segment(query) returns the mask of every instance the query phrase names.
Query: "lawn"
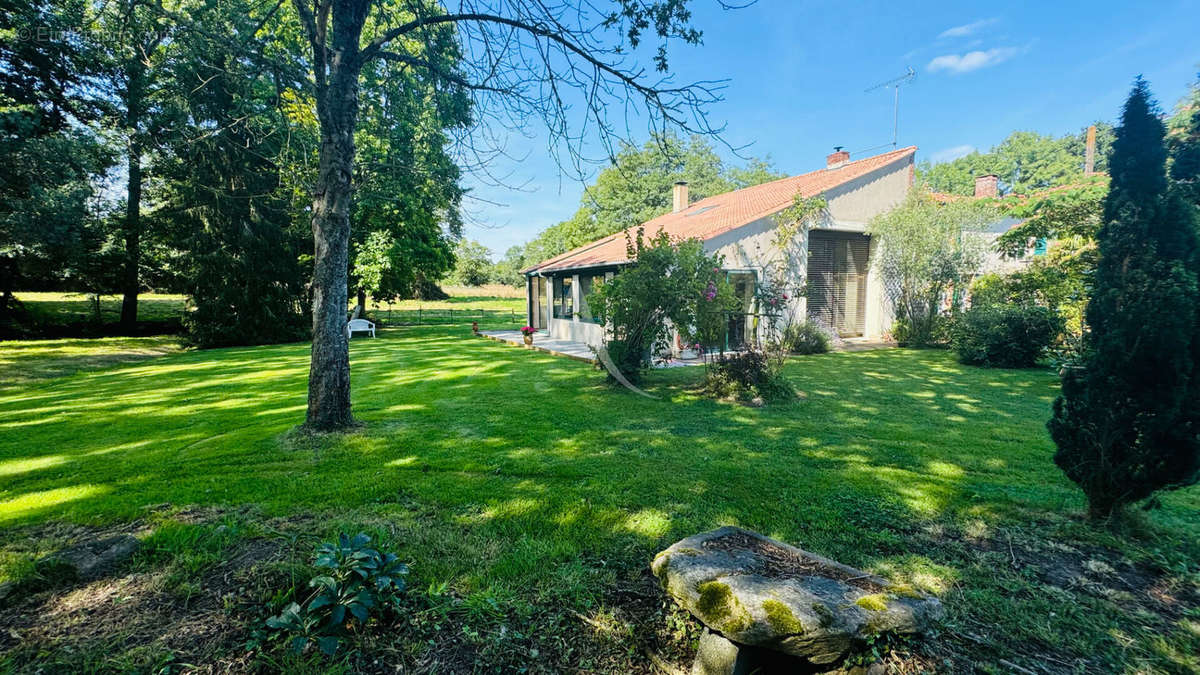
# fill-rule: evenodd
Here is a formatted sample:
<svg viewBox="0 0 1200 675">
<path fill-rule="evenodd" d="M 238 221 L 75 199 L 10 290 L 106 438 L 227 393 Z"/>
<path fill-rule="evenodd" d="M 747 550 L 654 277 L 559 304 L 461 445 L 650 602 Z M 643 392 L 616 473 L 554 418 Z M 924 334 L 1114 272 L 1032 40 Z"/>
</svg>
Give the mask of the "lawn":
<svg viewBox="0 0 1200 675">
<path fill-rule="evenodd" d="M 386 328 L 379 339 L 352 341 L 352 377 L 359 430 L 345 436 L 308 437 L 291 431 L 304 414 L 308 345 L 192 351 L 0 389 L 0 573 L 15 577 L 75 527 L 231 527 L 246 541 L 367 529 L 412 565 L 414 592 L 427 599 L 452 596 L 462 611 L 435 626 L 413 619 L 382 654 L 410 665 L 455 645 L 492 664 L 546 663 L 548 671 L 590 666 L 582 637 L 612 623 L 613 652 L 643 668 L 640 646 L 655 628 L 622 621 L 622 591 L 645 582 L 644 569 L 655 553 L 683 536 L 725 524 L 740 525 L 941 595 L 950 615 L 936 642 L 908 647 L 918 661 L 945 670 L 1007 672 L 1006 662 L 1053 672 L 1190 672 L 1199 667 L 1200 639 L 1196 560 L 1200 557 L 1200 489 L 1173 492 L 1119 535 L 1094 531 L 1080 522 L 1082 496 L 1054 466 L 1044 423 L 1058 383 L 1049 370 L 1003 371 L 961 367 L 948 352 L 891 350 L 797 357 L 786 372 L 806 397 L 792 404 L 755 409 L 702 399 L 693 391 L 699 369 L 656 371 L 646 379 L 653 400 L 610 386 L 588 365 L 472 337 L 461 326 Z M 29 668 L 67 653 L 64 638 L 34 646 L 0 642 L 12 667 Z M 104 667 L 121 668 L 112 658 L 134 647 L 105 643 Z M 676 631 L 682 654 L 695 635 L 693 626 Z M 196 509 L 219 517 L 194 526 Z M 256 667 L 281 667 L 265 656 Z"/>
</svg>

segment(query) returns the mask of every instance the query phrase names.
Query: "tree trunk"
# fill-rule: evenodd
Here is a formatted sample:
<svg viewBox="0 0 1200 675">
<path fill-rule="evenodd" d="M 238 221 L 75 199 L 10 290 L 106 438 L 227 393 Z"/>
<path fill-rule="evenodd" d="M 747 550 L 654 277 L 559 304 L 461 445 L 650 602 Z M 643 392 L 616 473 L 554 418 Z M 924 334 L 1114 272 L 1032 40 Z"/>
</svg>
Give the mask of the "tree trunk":
<svg viewBox="0 0 1200 675">
<path fill-rule="evenodd" d="M 364 288 L 360 286 L 357 290 L 357 301 L 353 316 L 356 318 L 362 318 L 366 313 L 366 292 Z"/>
<path fill-rule="evenodd" d="M 120 323 L 123 328 L 132 329 L 136 326 L 138 297 L 140 289 L 139 277 L 141 225 L 140 216 L 140 203 L 142 191 L 141 150 L 141 140 L 139 136 L 139 125 L 142 112 L 145 69 L 143 64 L 135 58 L 127 65 L 126 124 L 128 131 L 128 167 L 126 215 L 123 230 L 125 242 L 125 267 L 121 285 L 123 296 Z"/>
<path fill-rule="evenodd" d="M 343 429 L 352 425 L 348 341 L 345 331 L 347 321 L 350 220 L 354 155 L 354 135 L 358 112 L 359 42 L 367 4 L 344 0 L 333 4 L 333 38 L 327 85 L 318 89 L 317 104 L 321 130 L 318 175 L 314 191 L 312 225 L 315 247 L 313 282 L 313 330 L 306 427 L 322 431 Z"/>
</svg>

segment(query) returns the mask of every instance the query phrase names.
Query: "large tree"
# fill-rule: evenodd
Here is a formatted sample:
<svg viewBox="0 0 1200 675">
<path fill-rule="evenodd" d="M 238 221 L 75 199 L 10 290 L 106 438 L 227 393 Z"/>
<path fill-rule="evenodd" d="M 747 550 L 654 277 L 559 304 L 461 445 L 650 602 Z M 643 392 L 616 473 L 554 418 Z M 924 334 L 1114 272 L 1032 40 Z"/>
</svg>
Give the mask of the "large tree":
<svg viewBox="0 0 1200 675">
<path fill-rule="evenodd" d="M 444 87 L 432 73 L 387 60 L 377 60 L 366 66 L 363 76 L 363 105 L 356 141 L 357 160 L 354 201 L 351 214 L 351 279 L 358 291 L 358 305 L 365 310 L 366 294 L 371 291 L 375 298 L 414 297 L 453 269 L 455 242 L 462 232 L 460 169 L 452 155 L 454 139 L 467 132 L 472 121 L 470 97 L 462 87 Z M 455 72 L 462 57 L 451 26 L 443 26 L 424 58 L 438 62 L 440 71 Z M 359 258 L 370 261 L 369 284 L 358 269 Z"/>
<path fill-rule="evenodd" d="M 658 73 L 667 71 L 667 45 L 672 39 L 697 44 L 701 34 L 692 27 L 688 0 L 614 0 L 601 4 L 582 0 L 548 5 L 538 0 L 459 0 L 451 9 L 419 1 L 392 4 L 374 0 L 292 0 L 311 49 L 312 85 L 320 131 L 320 150 L 311 211 L 314 241 L 313 304 L 313 337 L 306 427 L 317 430 L 336 430 L 352 425 L 348 344 L 345 331 L 356 131 L 358 127 L 360 86 L 364 67 L 377 58 L 404 65 L 437 80 L 442 86 L 472 91 L 476 106 L 487 115 L 504 117 L 513 128 L 525 128 L 530 117 L 543 120 L 554 139 L 578 150 L 579 130 L 568 122 L 582 116 L 579 128 L 596 132 L 602 146 L 611 149 L 619 135 L 605 113 L 610 104 L 633 104 L 653 129 L 676 125 L 692 131 L 713 132 L 697 112 L 716 95 L 704 86 L 677 86 L 666 80 L 652 80 L 625 56 L 625 49 L 638 50 L 646 33 L 661 40 L 653 57 Z M 465 57 L 455 72 L 430 58 L 430 48 L 445 26 L 453 26 Z"/>
<path fill-rule="evenodd" d="M 306 236 L 293 225 L 293 202 L 288 182 L 295 163 L 287 147 L 293 126 L 281 101 L 302 74 L 292 63 L 263 56 L 262 28 L 280 29 L 270 12 L 257 12 L 254 3 L 233 0 L 191 13 L 189 19 L 198 29 L 181 32 L 172 43 L 173 57 L 163 65 L 158 78 L 165 84 L 159 98 L 174 112 L 155 164 L 158 181 L 156 216 L 171 243 L 181 251 L 178 262 L 184 268 L 183 287 L 194 306 L 184 320 L 190 339 L 201 346 L 256 344 L 302 339 L 308 335 L 304 319 L 305 277 L 301 261 L 309 251 Z"/>
<path fill-rule="evenodd" d="M 78 27 L 86 11 L 84 2 L 45 4 L 0 0 L 0 154 L 5 159 L 0 165 L 0 317 L 9 312 L 17 284 L 51 284 L 80 274 L 89 257 L 97 254 L 102 244 L 100 213 L 96 208 L 99 181 L 113 159 L 106 142 L 87 127 L 102 113 L 92 92 L 100 74 L 88 44 L 78 40 L 55 39 Z"/>
<path fill-rule="evenodd" d="M 1099 256 L 1087 318 L 1086 354 L 1082 368 L 1065 370 L 1061 395 L 1056 400 L 1048 428 L 1058 448 L 1054 462 L 1083 489 L 1088 500 L 1088 515 L 1094 520 L 1108 519 L 1125 505 L 1144 499 L 1159 490 L 1194 484 L 1200 474 L 1200 429 L 1197 425 L 1196 348 L 1199 244 L 1194 211 L 1168 183 L 1164 126 L 1145 82 L 1139 77 L 1124 108 L 1110 160 L 1111 186 L 1104 205 L 1102 226 L 1098 236 Z"/>
</svg>

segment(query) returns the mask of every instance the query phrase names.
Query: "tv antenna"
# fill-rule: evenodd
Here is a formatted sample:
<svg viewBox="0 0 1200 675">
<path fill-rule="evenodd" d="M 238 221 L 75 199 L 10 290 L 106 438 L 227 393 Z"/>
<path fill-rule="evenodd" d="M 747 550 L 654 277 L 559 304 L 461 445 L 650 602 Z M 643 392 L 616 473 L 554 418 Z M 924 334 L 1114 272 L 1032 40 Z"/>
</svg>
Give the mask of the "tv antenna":
<svg viewBox="0 0 1200 675">
<path fill-rule="evenodd" d="M 893 139 L 891 144 L 894 149 L 898 144 L 898 118 L 900 86 L 912 82 L 916 76 L 916 71 L 909 66 L 905 74 L 900 76 L 867 88 L 863 93 L 868 93 L 875 90 L 885 88 L 894 88 L 894 94 Z"/>
</svg>

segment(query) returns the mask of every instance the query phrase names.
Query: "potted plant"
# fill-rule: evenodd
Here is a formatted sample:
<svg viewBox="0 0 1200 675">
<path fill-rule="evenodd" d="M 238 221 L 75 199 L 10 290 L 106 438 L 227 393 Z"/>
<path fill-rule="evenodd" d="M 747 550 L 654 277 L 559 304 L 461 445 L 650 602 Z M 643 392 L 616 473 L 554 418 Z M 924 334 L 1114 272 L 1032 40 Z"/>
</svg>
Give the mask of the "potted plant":
<svg viewBox="0 0 1200 675">
<path fill-rule="evenodd" d="M 533 336 L 535 329 L 529 326 L 525 326 L 520 329 L 523 336 L 524 344 L 528 346 L 531 346 L 533 342 Z"/>
</svg>

